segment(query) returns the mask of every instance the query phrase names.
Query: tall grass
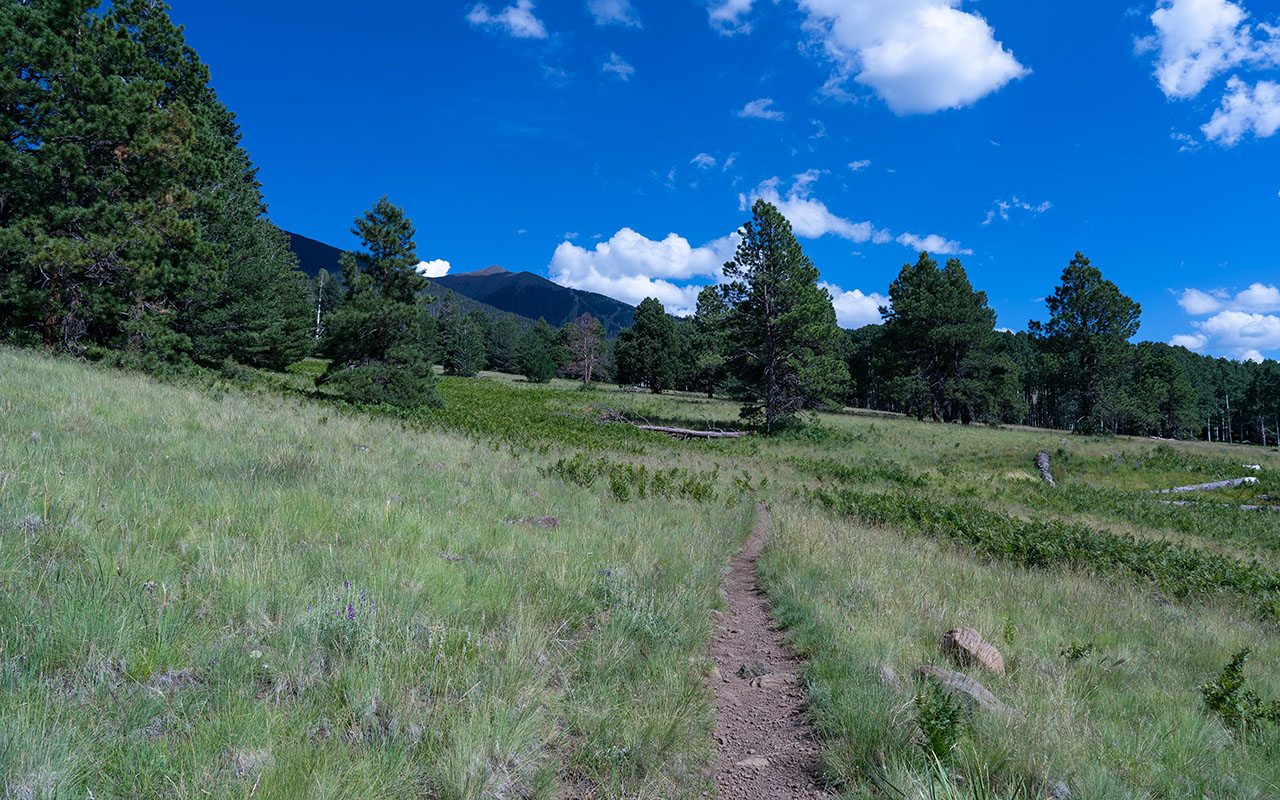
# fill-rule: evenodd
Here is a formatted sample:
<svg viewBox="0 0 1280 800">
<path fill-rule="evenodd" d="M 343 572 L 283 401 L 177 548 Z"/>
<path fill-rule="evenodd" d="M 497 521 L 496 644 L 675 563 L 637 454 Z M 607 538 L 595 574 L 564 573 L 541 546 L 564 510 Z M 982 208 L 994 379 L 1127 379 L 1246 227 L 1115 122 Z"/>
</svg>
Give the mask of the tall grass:
<svg viewBox="0 0 1280 800">
<path fill-rule="evenodd" d="M 9 795 L 35 796 L 492 797 L 551 796 L 563 787 L 588 785 L 606 796 L 697 796 L 705 787 L 710 706 L 699 656 L 726 556 L 749 527 L 749 512 L 678 499 L 633 497 L 626 503 L 541 475 L 536 454 L 506 454 L 459 434 L 416 432 L 393 420 L 373 419 L 314 404 L 157 384 L 146 379 L 0 349 L 0 737 L 0 777 Z M 554 529 L 522 521 L 543 514 L 559 518 Z"/>
</svg>

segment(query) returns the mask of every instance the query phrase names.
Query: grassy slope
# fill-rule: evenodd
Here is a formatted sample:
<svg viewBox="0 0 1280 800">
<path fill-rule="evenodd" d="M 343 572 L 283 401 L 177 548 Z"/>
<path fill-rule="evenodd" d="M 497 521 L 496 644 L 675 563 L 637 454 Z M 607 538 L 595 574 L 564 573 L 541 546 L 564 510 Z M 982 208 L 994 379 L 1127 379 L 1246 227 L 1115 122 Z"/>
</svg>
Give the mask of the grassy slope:
<svg viewBox="0 0 1280 800">
<path fill-rule="evenodd" d="M 710 747 L 704 737 L 710 713 L 698 659 L 726 555 L 749 526 L 750 510 L 636 499 L 624 506 L 539 475 L 533 462 L 456 435 L 411 432 L 396 424 L 270 398 L 205 393 L 0 349 L 0 657 L 0 773 L 10 793 L 31 789 L 59 796 L 246 796 L 383 797 L 549 795 L 557 785 L 586 781 L 634 796 L 696 795 Z M 561 525 L 553 530 L 503 520 L 555 513 Z"/>
<path fill-rule="evenodd" d="M 603 406 L 654 422 L 734 427 L 737 407 L 719 400 L 531 385 L 503 376 L 441 382 L 447 406 L 400 425 L 272 398 L 204 394 L 0 350 L 0 523 L 33 514 L 42 524 L 6 528 L 0 558 L 0 635 L 8 694 L 0 703 L 0 768 L 32 784 L 55 772 L 76 786 L 124 787 L 136 771 L 143 794 L 197 789 L 242 796 L 258 781 L 274 795 L 408 796 L 423 790 L 451 797 L 593 789 L 608 797 L 697 795 L 709 749 L 709 709 L 698 662 L 724 559 L 747 526 L 754 497 L 774 503 L 781 528 L 762 561 L 767 587 L 811 665 L 807 677 L 831 775 L 850 797 L 872 792 L 869 776 L 882 775 L 921 798 L 932 768 L 914 744 L 913 665 L 940 661 L 936 639 L 948 626 L 974 624 L 1007 653 L 1009 677 L 976 676 L 1028 717 L 1016 725 L 983 718 L 962 740 L 956 769 L 1005 793 L 1040 797 L 1048 782 L 1067 781 L 1076 797 L 1271 796 L 1278 792 L 1276 728 L 1234 739 L 1203 707 L 1196 691 L 1240 645 L 1255 648 L 1248 681 L 1265 697 L 1280 697 L 1280 636 L 1259 618 L 1249 590 L 1165 599 L 1151 581 L 1084 559 L 1028 570 L 898 525 L 870 526 L 809 503 L 813 489 L 911 498 L 1030 520 L 1061 519 L 1244 562 L 1256 555 L 1269 570 L 1278 562 L 1280 515 L 1166 506 L 1142 490 L 1253 473 L 1262 481 L 1240 496 L 1280 495 L 1280 456 L 1221 445 L 1066 437 L 1056 432 L 929 425 L 887 415 L 823 415 L 820 426 L 782 437 L 680 443 L 597 420 Z M 505 525 L 505 517 L 557 513 L 565 524 L 555 531 Z M 1052 453 L 1059 491 L 1042 487 L 1030 462 L 1039 449 Z M 337 614 L 366 590 L 379 610 L 351 621 Z M 685 478 L 716 493 L 698 503 L 671 487 Z M 902 688 L 887 692 L 876 677 L 881 664 L 902 674 Z M 1075 662 L 1059 653 L 1072 645 L 1093 647 Z"/>
</svg>

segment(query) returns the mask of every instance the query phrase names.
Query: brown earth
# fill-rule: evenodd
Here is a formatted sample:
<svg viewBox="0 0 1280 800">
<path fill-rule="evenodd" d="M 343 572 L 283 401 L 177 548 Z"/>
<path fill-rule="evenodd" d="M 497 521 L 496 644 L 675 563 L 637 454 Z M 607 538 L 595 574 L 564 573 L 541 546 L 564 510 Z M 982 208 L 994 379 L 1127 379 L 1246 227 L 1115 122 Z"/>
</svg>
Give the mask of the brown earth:
<svg viewBox="0 0 1280 800">
<path fill-rule="evenodd" d="M 757 524 L 747 544 L 732 558 L 725 584 L 727 612 L 716 620 L 718 628 L 709 653 L 715 665 L 709 680 L 716 695 L 717 720 L 715 738 L 720 752 L 714 775 L 719 797 L 727 800 L 771 798 L 827 798 L 819 779 L 819 747 L 805 718 L 804 687 L 800 674 L 802 665 L 793 652 L 782 643 L 782 637 L 770 618 L 768 601 L 755 582 L 756 561 L 772 528 L 769 510 L 761 504 Z"/>
</svg>

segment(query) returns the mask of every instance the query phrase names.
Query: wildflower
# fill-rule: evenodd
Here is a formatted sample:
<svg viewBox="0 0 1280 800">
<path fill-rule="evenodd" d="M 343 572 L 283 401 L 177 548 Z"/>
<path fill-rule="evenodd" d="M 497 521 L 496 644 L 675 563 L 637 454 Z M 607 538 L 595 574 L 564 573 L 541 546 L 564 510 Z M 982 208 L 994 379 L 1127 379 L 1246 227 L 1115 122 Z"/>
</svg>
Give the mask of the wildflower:
<svg viewBox="0 0 1280 800">
<path fill-rule="evenodd" d="M 356 615 L 355 612 L 354 605 L 349 604 L 347 610 L 347 615 L 348 619 L 354 619 Z"/>
</svg>

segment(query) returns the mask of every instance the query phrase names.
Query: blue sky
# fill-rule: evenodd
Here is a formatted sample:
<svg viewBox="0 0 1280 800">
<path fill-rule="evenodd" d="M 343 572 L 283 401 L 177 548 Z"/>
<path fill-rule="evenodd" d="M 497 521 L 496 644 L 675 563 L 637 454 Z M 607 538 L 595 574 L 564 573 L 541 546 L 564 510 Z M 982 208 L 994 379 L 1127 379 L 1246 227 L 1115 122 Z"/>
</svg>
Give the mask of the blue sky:
<svg viewBox="0 0 1280 800">
<path fill-rule="evenodd" d="M 220 97 L 237 113 L 278 225 L 341 247 L 352 247 L 351 219 L 383 194 L 405 207 L 417 226 L 419 255 L 435 270 L 467 271 L 496 263 L 634 302 L 656 294 L 676 313 L 689 307 L 698 287 L 714 281 L 754 197 L 770 198 L 787 214 L 832 293 L 845 326 L 870 323 L 890 281 L 919 248 L 960 256 L 975 286 L 986 291 L 1003 327 L 1019 330 L 1044 314 L 1042 302 L 1077 249 L 1143 306 L 1141 337 L 1237 358 L 1280 357 L 1280 13 L 1271 0 L 1151 0 L 1131 6 L 1096 0 L 1057 5 L 1013 0 L 493 0 L 489 3 L 388 0 L 367 3 L 174 0 L 172 13 L 210 68 Z"/>
</svg>

